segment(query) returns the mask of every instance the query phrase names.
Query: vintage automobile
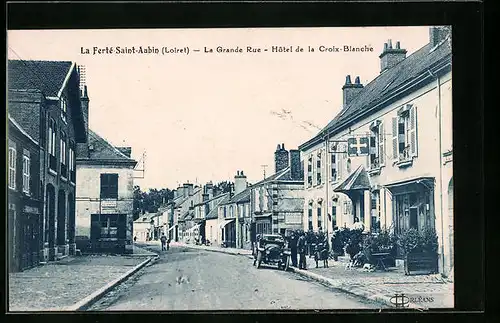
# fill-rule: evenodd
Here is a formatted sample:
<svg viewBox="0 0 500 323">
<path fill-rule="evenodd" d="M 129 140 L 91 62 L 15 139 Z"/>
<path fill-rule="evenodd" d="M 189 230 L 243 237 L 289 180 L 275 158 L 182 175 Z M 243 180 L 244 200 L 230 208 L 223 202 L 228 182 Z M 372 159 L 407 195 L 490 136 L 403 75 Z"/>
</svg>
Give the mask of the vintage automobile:
<svg viewBox="0 0 500 323">
<path fill-rule="evenodd" d="M 284 238 L 280 235 L 276 234 L 264 234 L 259 240 L 257 245 L 257 249 L 256 258 L 254 263 L 258 269 L 262 264 L 269 265 L 274 265 L 278 267 L 278 269 L 288 270 L 290 266 L 291 256 L 290 250 L 286 247 Z"/>
</svg>

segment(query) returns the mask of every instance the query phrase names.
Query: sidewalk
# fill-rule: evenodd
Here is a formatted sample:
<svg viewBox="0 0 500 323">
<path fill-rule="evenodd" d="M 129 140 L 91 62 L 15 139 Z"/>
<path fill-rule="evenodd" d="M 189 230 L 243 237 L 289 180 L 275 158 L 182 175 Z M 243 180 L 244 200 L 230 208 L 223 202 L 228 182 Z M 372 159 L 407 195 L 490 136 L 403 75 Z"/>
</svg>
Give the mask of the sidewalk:
<svg viewBox="0 0 500 323">
<path fill-rule="evenodd" d="M 45 265 L 26 270 L 22 272 L 9 274 L 9 311 L 13 312 L 22 311 L 61 311 L 76 310 L 101 296 L 110 289 L 147 264 L 156 254 L 150 252 L 141 248 L 134 248 L 136 254 L 123 256 L 99 255 L 93 255 L 73 257 L 68 257 L 56 262 L 50 262 Z"/>
<path fill-rule="evenodd" d="M 390 308 L 396 307 L 394 296 L 398 294 L 404 294 L 404 301 L 407 307 L 419 309 L 438 308 L 454 308 L 454 290 L 453 283 L 445 280 L 439 274 L 431 275 L 405 275 L 403 269 L 393 269 L 385 272 L 381 271 L 368 272 L 358 268 L 346 270 L 344 265 L 349 261 L 347 257 L 340 257 L 338 261 L 329 260 L 329 268 L 322 268 L 322 262 L 319 263 L 320 268 L 315 268 L 314 259 L 307 257 L 307 270 L 300 270 L 296 268 L 290 268 L 295 272 L 329 286 L 377 302 L 386 304 Z M 179 243 L 175 245 L 197 249 L 201 249 L 232 254 L 251 255 L 251 251 L 239 249 L 201 246 Z"/>
</svg>

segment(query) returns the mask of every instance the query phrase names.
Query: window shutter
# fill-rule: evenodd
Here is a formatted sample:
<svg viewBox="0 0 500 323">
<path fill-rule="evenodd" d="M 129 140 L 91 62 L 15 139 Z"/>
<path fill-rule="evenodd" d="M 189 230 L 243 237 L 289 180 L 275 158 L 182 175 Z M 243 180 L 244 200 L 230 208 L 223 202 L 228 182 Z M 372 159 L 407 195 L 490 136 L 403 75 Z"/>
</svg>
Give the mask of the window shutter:
<svg viewBox="0 0 500 323">
<path fill-rule="evenodd" d="M 108 190 L 108 182 L 107 184 L 108 177 L 106 175 L 108 174 L 101 174 L 101 182 L 100 180 L 101 188 L 101 192 L 100 196 L 103 197 L 107 196 Z"/>
<path fill-rule="evenodd" d="M 416 108 L 414 105 L 410 110 L 410 127 L 409 131 L 410 141 L 410 154 L 412 157 L 416 157 L 418 152 L 417 141 L 417 113 Z"/>
<path fill-rule="evenodd" d="M 397 117 L 393 117 L 392 120 L 392 137 L 393 151 L 392 156 L 394 160 L 397 160 L 398 158 L 398 121 Z"/>
<path fill-rule="evenodd" d="M 385 164 L 385 133 L 384 124 L 382 123 L 380 123 L 379 128 L 379 162 L 381 166 Z"/>
</svg>

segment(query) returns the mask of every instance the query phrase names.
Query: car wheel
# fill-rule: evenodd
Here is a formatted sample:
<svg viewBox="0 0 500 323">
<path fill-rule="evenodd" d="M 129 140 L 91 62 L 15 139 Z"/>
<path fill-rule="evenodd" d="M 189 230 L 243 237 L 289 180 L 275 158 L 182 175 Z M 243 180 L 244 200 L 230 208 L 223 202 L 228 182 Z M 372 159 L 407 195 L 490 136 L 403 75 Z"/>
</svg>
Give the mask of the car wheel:
<svg viewBox="0 0 500 323">
<path fill-rule="evenodd" d="M 256 267 L 259 268 L 261 267 L 262 258 L 262 254 L 260 251 L 257 256 L 257 262 Z"/>
</svg>

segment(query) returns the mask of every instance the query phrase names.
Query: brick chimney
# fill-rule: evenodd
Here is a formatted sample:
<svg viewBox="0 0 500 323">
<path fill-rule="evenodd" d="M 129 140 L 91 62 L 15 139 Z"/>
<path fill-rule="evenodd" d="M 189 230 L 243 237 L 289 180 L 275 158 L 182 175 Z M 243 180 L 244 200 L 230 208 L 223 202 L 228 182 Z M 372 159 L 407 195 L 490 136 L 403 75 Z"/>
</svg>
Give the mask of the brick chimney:
<svg viewBox="0 0 500 323">
<path fill-rule="evenodd" d="M 429 29 L 430 46 L 431 48 L 432 49 L 442 42 L 443 41 L 449 36 L 451 36 L 451 26 L 431 26 Z"/>
<path fill-rule="evenodd" d="M 189 183 L 187 184 L 188 190 L 188 195 L 191 196 L 192 196 L 194 192 L 194 188 L 193 184 Z"/>
<path fill-rule="evenodd" d="M 246 175 L 244 175 L 243 171 L 237 171 L 237 173 L 234 178 L 234 188 L 235 192 L 234 193 L 235 195 L 240 193 L 246 189 L 247 187 L 247 179 Z"/>
<path fill-rule="evenodd" d="M 85 157 L 90 157 L 89 144 L 89 139 L 88 135 L 89 131 L 89 100 L 87 87 L 86 85 L 82 85 L 82 89 L 80 92 L 80 102 L 83 116 L 83 120 L 86 134 L 87 134 L 87 142 L 85 143 L 77 143 L 77 147 L 78 155 L 87 156 Z"/>
<path fill-rule="evenodd" d="M 390 68 L 391 68 L 406 58 L 406 50 L 400 48 L 400 43 L 398 40 L 394 49 L 392 45 L 392 40 L 388 40 L 388 42 L 384 43 L 384 47 L 383 51 L 379 56 L 381 64 L 381 73 Z"/>
<path fill-rule="evenodd" d="M 275 171 L 276 173 L 284 169 L 289 166 L 289 156 L 288 152 L 285 148 L 284 143 L 280 144 L 278 144 L 275 153 Z"/>
<path fill-rule="evenodd" d="M 344 107 L 348 106 L 351 102 L 359 93 L 363 89 L 363 85 L 360 82 L 359 76 L 355 78 L 355 83 L 351 83 L 351 76 L 347 74 L 346 78 L 346 82 L 342 88 L 343 92 L 343 105 Z"/>
<path fill-rule="evenodd" d="M 214 187 L 212 182 L 211 181 L 207 183 L 204 188 L 204 195 L 205 193 L 208 197 L 208 199 L 210 199 L 214 197 Z"/>
<path fill-rule="evenodd" d="M 173 197 L 174 199 L 178 197 L 178 190 L 175 189 L 171 192 L 173 192 Z"/>
<path fill-rule="evenodd" d="M 291 171 L 290 175 L 292 180 L 303 180 L 303 174 L 304 176 L 302 169 L 300 156 L 300 152 L 301 151 L 293 149 L 295 150 L 290 150 L 290 163 Z"/>
<path fill-rule="evenodd" d="M 118 150 L 126 156 L 130 158 L 131 156 L 131 147 L 116 147 Z"/>
</svg>

